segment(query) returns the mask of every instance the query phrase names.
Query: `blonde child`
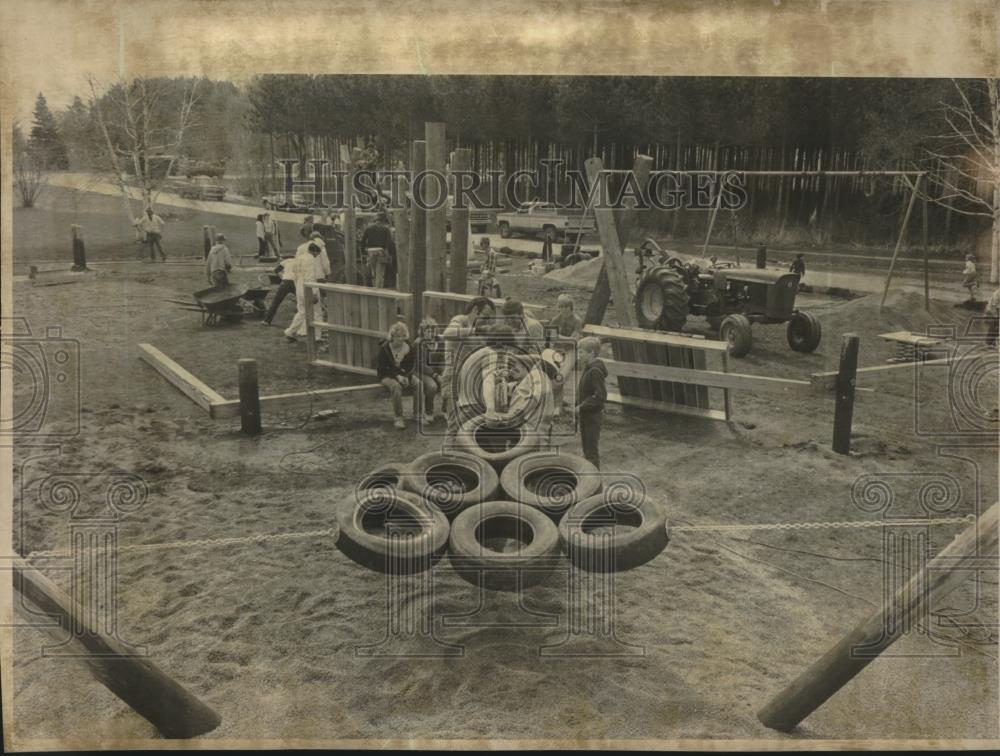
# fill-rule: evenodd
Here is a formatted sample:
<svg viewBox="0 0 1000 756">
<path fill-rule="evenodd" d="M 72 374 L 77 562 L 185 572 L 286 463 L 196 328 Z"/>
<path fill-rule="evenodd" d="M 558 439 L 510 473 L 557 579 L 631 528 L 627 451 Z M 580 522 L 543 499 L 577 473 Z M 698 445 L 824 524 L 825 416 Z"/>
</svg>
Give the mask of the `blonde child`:
<svg viewBox="0 0 1000 756">
<path fill-rule="evenodd" d="M 576 349 L 571 349 L 560 348 L 556 350 L 562 358 L 559 375 L 554 384 L 554 394 L 555 404 L 554 417 L 559 417 L 561 413 L 561 408 L 564 401 L 572 407 L 576 391 Z M 556 302 L 558 313 L 549 323 L 549 327 L 556 329 L 560 337 L 577 341 L 580 337 L 584 322 L 574 313 L 575 305 L 572 297 L 566 294 L 560 294 L 557 298 Z"/>
</svg>

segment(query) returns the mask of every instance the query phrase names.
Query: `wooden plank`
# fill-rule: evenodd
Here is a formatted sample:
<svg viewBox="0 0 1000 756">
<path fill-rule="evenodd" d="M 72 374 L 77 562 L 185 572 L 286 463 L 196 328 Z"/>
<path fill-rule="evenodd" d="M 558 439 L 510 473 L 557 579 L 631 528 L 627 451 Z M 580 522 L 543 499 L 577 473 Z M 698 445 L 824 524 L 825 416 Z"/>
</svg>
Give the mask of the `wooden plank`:
<svg viewBox="0 0 1000 756">
<path fill-rule="evenodd" d="M 392 211 L 392 215 L 397 259 L 397 270 L 396 287 L 398 291 L 409 294 L 412 290 L 410 275 L 411 271 L 410 264 L 409 216 L 407 208 L 408 204 L 406 194 L 407 185 L 405 177 L 399 176 L 396 180 L 396 189 L 400 206 Z"/>
<path fill-rule="evenodd" d="M 687 415 L 704 419 L 721 420 L 726 420 L 725 411 L 692 407 L 665 402 L 658 402 L 634 397 L 624 396 L 617 392 L 608 391 L 607 401 L 627 406 L 631 406 L 666 413 Z"/>
<path fill-rule="evenodd" d="M 366 296 L 373 296 L 397 300 L 402 300 L 411 298 L 412 294 L 402 292 L 398 292 L 391 289 L 376 289 L 371 287 L 347 285 L 348 284 L 333 284 L 318 282 L 308 284 L 310 286 L 319 290 L 339 293 L 358 294 Z"/>
<path fill-rule="evenodd" d="M 413 202 L 409 227 L 410 231 L 409 244 L 410 279 L 411 289 L 409 290 L 413 297 L 413 312 L 411 325 L 415 326 L 422 318 L 422 293 L 426 288 L 427 262 L 427 224 L 426 211 Z M 411 173 L 411 190 L 412 192 L 414 178 L 426 169 L 426 142 L 417 139 L 412 145 L 410 169 Z"/>
<path fill-rule="evenodd" d="M 357 167 L 361 157 L 361 151 L 358 147 L 352 151 L 351 162 L 348 167 L 349 173 L 343 194 L 345 205 L 345 221 L 343 230 L 344 238 L 344 256 L 345 280 L 347 284 L 354 285 L 358 283 L 357 256 L 356 215 L 354 206 L 355 198 L 353 186 L 358 169 Z"/>
<path fill-rule="evenodd" d="M 205 411 L 209 411 L 210 405 L 214 402 L 225 401 L 223 397 L 167 356 L 151 345 L 146 343 L 139 343 L 140 359 L 152 367 L 173 385 Z"/>
<path fill-rule="evenodd" d="M 632 304 L 627 272 L 622 255 L 622 249 L 612 209 L 601 201 L 607 192 L 606 176 L 602 175 L 603 163 L 599 158 L 593 157 L 584 161 L 590 183 L 595 189 L 594 211 L 603 250 L 604 266 L 607 271 L 611 291 L 620 323 L 626 326 L 636 327 L 637 323 Z"/>
<path fill-rule="evenodd" d="M 690 360 L 690 366 L 692 369 L 707 370 L 707 355 L 703 350 L 689 350 Z M 696 406 L 706 408 L 710 408 L 711 399 L 708 387 L 699 384 L 696 388 Z M 724 367 L 723 372 L 727 372 Z"/>
<path fill-rule="evenodd" d="M 316 333 L 313 327 L 313 323 L 316 318 L 315 308 L 313 304 L 314 290 L 306 284 L 303 290 L 303 295 L 305 298 L 304 306 L 306 323 L 306 353 L 308 362 L 312 362 L 316 357 L 317 350 L 316 337 Z"/>
<path fill-rule="evenodd" d="M 476 297 L 476 295 L 466 294 L 461 294 L 453 292 L 444 292 L 432 290 L 428 290 L 423 293 L 425 301 L 429 298 L 436 302 L 462 303 L 462 307 L 456 308 L 455 313 L 463 312 L 466 304 Z M 538 312 L 546 309 L 545 305 L 526 303 L 522 303 L 525 310 Z M 490 298 L 497 309 L 503 306 L 505 299 L 499 298 Z"/>
<path fill-rule="evenodd" d="M 452 212 L 449 276 L 448 274 L 449 291 L 463 294 L 467 294 L 467 262 L 469 246 L 469 208 L 460 209 L 456 207 Z M 468 171 L 471 167 L 471 151 L 468 147 L 455 150 L 451 168 L 453 174 L 457 171 Z M 453 195 L 457 198 L 458 194 L 456 185 Z"/>
<path fill-rule="evenodd" d="M 376 375 L 376 370 L 372 368 L 362 367 L 346 363 L 338 363 L 328 360 L 317 359 L 312 364 L 319 367 L 324 367 L 333 368 L 341 371 L 355 374 L 372 376 Z"/>
<path fill-rule="evenodd" d="M 339 334 L 348 334 L 372 338 L 384 338 L 385 334 L 381 330 L 361 328 L 322 321 L 316 321 L 313 326 L 318 330 Z"/>
<path fill-rule="evenodd" d="M 310 409 L 320 409 L 342 399 L 365 399 L 383 396 L 386 390 L 380 383 L 279 394 L 259 397 L 261 411 L 284 411 Z M 210 414 L 213 419 L 225 419 L 239 416 L 239 400 L 223 400 L 212 405 Z"/>
<path fill-rule="evenodd" d="M 678 346 L 710 352 L 718 352 L 727 351 L 728 345 L 722 341 L 711 340 L 678 334 L 656 332 L 639 329 L 613 328 L 597 325 L 587 324 L 583 330 L 584 334 L 610 339 L 624 339 L 671 346 Z"/>
<path fill-rule="evenodd" d="M 438 209 L 426 210 L 426 249 L 427 259 L 425 280 L 427 289 L 447 291 L 446 256 L 447 230 L 447 197 Z M 445 171 L 446 152 L 445 143 L 446 124 L 442 122 L 425 122 L 426 157 L 426 170 L 443 176 Z M 435 205 L 440 201 L 442 190 L 439 180 L 429 178 L 424 184 L 424 194 L 428 205 Z"/>
<path fill-rule="evenodd" d="M 152 724 L 164 738 L 190 738 L 213 731 L 222 722 L 219 715 L 163 671 L 146 656 L 139 655 L 112 636 L 104 633 L 94 620 L 106 617 L 110 607 L 103 606 L 100 611 L 80 604 L 35 568 L 23 560 L 15 558 L 11 563 L 13 588 L 24 600 L 12 602 L 34 622 L 38 622 L 38 614 L 28 611 L 25 602 L 32 605 L 42 614 L 57 617 L 60 636 L 68 631 L 96 680 Z"/>
<path fill-rule="evenodd" d="M 668 356 L 666 365 L 671 368 L 685 370 L 683 356 L 684 349 L 676 346 L 666 346 L 664 348 Z M 672 382 L 671 387 L 673 394 L 673 401 L 677 404 L 687 406 L 689 403 L 687 394 L 686 385 L 682 382 Z"/>
<path fill-rule="evenodd" d="M 868 377 L 876 378 L 885 373 L 907 369 L 914 370 L 920 367 L 955 364 L 970 359 L 983 359 L 988 352 L 977 350 L 958 356 L 954 356 L 930 360 L 891 364 L 861 368 L 857 369 L 857 378 Z M 825 371 L 811 374 L 811 385 L 818 390 L 833 390 L 839 371 Z"/>
<path fill-rule="evenodd" d="M 726 421 L 729 422 L 733 420 L 733 415 L 731 389 L 725 387 L 723 390 L 724 412 Z M 729 357 L 728 352 L 721 352 L 722 368 L 722 373 L 728 373 L 728 363 Z"/>
<path fill-rule="evenodd" d="M 789 732 L 836 693 L 912 627 L 917 627 L 922 617 L 928 616 L 933 608 L 943 606 L 944 599 L 960 586 L 968 584 L 986 561 L 995 571 L 1000 519 L 1000 503 L 994 503 L 975 523 L 965 530 L 909 579 L 880 609 L 842 638 L 761 709 L 757 716 L 765 726 L 784 732 Z"/>
<path fill-rule="evenodd" d="M 762 393 L 775 393 L 787 395 L 809 393 L 812 387 L 810 382 L 787 379 L 708 370 L 701 370 L 672 366 L 651 365 L 614 360 L 604 360 L 606 366 L 610 375 L 674 382 L 683 385 L 697 385 L 751 391 Z"/>
</svg>

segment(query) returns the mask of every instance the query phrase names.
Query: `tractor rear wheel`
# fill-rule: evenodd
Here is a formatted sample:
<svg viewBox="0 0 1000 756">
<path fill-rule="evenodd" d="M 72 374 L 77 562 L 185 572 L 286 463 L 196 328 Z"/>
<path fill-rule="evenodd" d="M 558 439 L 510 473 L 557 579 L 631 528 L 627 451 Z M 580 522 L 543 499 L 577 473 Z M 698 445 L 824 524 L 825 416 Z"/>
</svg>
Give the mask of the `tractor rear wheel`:
<svg viewBox="0 0 1000 756">
<path fill-rule="evenodd" d="M 821 339 L 821 324 L 812 314 L 799 311 L 794 313 L 788 323 L 786 331 L 787 340 L 791 349 L 798 352 L 811 353 L 818 347 Z"/>
<path fill-rule="evenodd" d="M 728 342 L 728 353 L 734 357 L 743 357 L 749 353 L 752 345 L 752 333 L 750 320 L 743 315 L 735 314 L 726 317 L 722 322 L 719 332 L 721 340 Z"/>
<path fill-rule="evenodd" d="M 670 331 L 680 331 L 685 324 L 688 314 L 689 298 L 685 282 L 678 271 L 668 266 L 657 266 L 647 271 L 638 284 L 636 295 L 635 308 L 638 324 L 643 328 Z"/>
</svg>

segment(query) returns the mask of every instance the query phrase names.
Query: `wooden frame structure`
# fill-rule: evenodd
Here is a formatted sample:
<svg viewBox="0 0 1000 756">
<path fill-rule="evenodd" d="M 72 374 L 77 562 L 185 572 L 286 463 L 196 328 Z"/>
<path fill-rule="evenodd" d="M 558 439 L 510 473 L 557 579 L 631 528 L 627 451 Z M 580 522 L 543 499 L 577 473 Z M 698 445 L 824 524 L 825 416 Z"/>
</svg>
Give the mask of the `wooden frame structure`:
<svg viewBox="0 0 1000 756">
<path fill-rule="evenodd" d="M 440 325 L 444 326 L 454 317 L 465 312 L 468 305 L 477 296 L 473 295 L 427 290 L 422 293 L 422 309 L 423 317 L 432 317 Z M 543 310 L 545 306 L 523 303 L 526 314 L 531 314 Z M 503 299 L 490 298 L 498 312 L 504 303 Z"/>
</svg>

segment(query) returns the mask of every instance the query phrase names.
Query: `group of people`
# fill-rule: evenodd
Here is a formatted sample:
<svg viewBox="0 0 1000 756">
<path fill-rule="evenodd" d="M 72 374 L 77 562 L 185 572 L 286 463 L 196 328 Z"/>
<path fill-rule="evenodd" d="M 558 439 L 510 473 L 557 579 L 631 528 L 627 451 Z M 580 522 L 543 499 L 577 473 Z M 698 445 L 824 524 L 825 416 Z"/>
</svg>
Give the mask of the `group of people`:
<svg viewBox="0 0 1000 756">
<path fill-rule="evenodd" d="M 376 370 L 379 381 L 389 390 L 395 428 L 404 429 L 403 395 L 407 389 L 421 393 L 425 425 L 446 421 L 445 445 L 452 445 L 465 423 L 482 414 L 487 422 L 501 428 L 513 422 L 548 439 L 553 419 L 568 411 L 578 417 L 584 455 L 593 465 L 600 467 L 599 442 L 605 400 L 607 370 L 599 356 L 601 346 L 598 338 L 581 337 L 582 321 L 575 315 L 573 298 L 561 294 L 557 301 L 558 313 L 546 326 L 525 313 L 521 302 L 508 298 L 498 312 L 489 297 L 474 297 L 464 312 L 452 318 L 442 331 L 431 317 L 421 321 L 419 338 L 412 340 L 405 322 L 394 323 L 378 352 Z M 435 402 L 440 397 L 439 411 L 435 414 Z"/>
</svg>

